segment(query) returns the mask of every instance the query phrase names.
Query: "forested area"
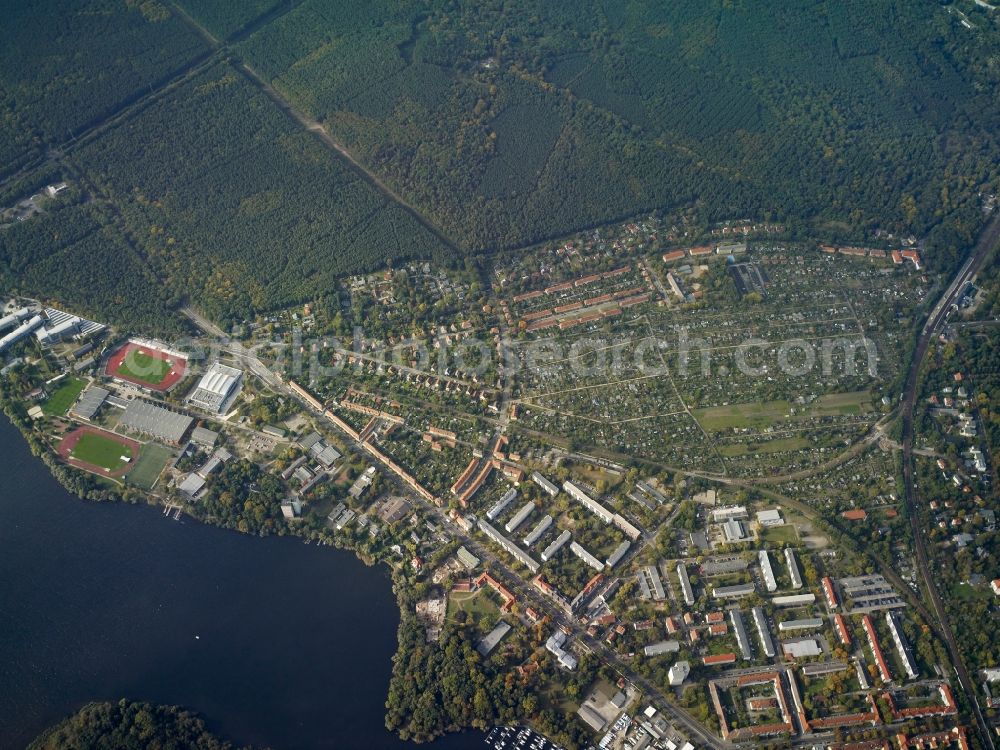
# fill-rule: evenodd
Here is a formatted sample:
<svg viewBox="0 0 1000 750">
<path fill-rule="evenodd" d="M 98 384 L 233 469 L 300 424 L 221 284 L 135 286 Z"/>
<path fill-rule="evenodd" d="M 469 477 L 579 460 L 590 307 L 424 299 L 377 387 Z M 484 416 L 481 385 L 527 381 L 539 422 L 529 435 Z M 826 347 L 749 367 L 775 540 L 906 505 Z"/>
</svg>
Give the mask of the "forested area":
<svg viewBox="0 0 1000 750">
<path fill-rule="evenodd" d="M 197 22 L 218 38 L 224 39 L 243 28 L 269 11 L 279 4 L 279 0 L 240 0 L 236 3 L 232 0 L 188 0 L 182 4 L 186 12 Z"/>
<path fill-rule="evenodd" d="M 0 174 L 30 151 L 48 144 L 65 142 L 84 128 L 120 107 L 206 51 L 205 44 L 158 0 L 90 0 L 86 3 L 69 4 L 61 0 L 41 0 L 28 3 L 4 3 L 4 19 L 0 27 Z"/>
<path fill-rule="evenodd" d="M 307 0 L 239 46 L 241 55 L 295 102 L 326 123 L 338 138 L 463 245 L 473 249 L 514 246 L 637 212 L 695 202 L 708 220 L 741 216 L 809 219 L 836 233 L 849 226 L 858 237 L 877 228 L 922 235 L 939 222 L 957 223 L 963 238 L 978 221 L 978 191 L 997 186 L 999 105 L 995 96 L 1000 70 L 989 62 L 998 31 L 997 15 L 968 4 L 977 28 L 967 29 L 940 4 L 894 2 L 732 2 L 554 3 L 452 2 L 419 7 L 386 3 L 336 4 Z"/>
<path fill-rule="evenodd" d="M 28 750 L 149 750 L 156 747 L 165 750 L 230 750 L 235 746 L 209 733 L 201 717 L 177 707 L 163 706 L 123 700 L 117 703 L 94 703 L 86 705 L 77 713 L 42 734 L 29 745 Z"/>
<path fill-rule="evenodd" d="M 175 334 L 182 330 L 180 321 L 170 312 L 172 300 L 109 215 L 107 206 L 83 202 L 84 196 L 76 187 L 61 193 L 59 199 L 47 202 L 44 211 L 28 221 L 16 223 L 0 231 L 0 282 L 5 290 L 39 298 L 105 322 L 124 325 L 133 330 Z"/>
<path fill-rule="evenodd" d="M 275 105 L 229 66 L 218 65 L 72 153 L 73 160 L 119 208 L 131 235 L 137 238 L 152 268 L 174 293 L 190 298 L 214 318 L 225 323 L 308 299 L 333 285 L 344 273 L 376 269 L 395 259 L 420 257 L 448 261 L 446 248 L 411 216 L 382 195 L 317 140 L 286 117 Z"/>
</svg>

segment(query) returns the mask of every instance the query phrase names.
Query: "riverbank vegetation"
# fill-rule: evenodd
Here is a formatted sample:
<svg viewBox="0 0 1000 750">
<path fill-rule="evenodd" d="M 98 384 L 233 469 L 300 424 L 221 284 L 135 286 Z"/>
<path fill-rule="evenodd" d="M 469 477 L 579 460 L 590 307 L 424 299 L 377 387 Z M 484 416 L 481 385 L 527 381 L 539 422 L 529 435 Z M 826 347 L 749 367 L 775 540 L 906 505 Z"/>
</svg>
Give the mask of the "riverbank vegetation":
<svg viewBox="0 0 1000 750">
<path fill-rule="evenodd" d="M 235 746 L 208 731 L 203 720 L 195 714 L 175 706 L 160 706 L 147 703 L 122 700 L 116 703 L 108 702 L 88 704 L 79 711 L 43 733 L 28 746 L 28 750 L 148 750 L 152 748 L 196 748 L 200 750 L 235 750 Z"/>
</svg>

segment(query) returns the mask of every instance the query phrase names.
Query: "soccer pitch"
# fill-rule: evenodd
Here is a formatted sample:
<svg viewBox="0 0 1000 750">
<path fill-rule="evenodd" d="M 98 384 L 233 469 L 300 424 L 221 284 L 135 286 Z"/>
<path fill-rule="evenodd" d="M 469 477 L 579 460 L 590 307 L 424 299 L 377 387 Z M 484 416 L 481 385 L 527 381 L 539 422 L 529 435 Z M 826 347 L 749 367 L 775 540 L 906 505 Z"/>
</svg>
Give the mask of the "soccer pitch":
<svg viewBox="0 0 1000 750">
<path fill-rule="evenodd" d="M 89 432 L 82 435 L 69 455 L 74 459 L 104 469 L 109 472 L 116 472 L 130 462 L 123 460 L 122 456 L 135 457 L 131 447 L 115 439 Z"/>
<path fill-rule="evenodd" d="M 170 372 L 172 366 L 169 361 L 152 356 L 137 349 L 132 349 L 125 357 L 118 368 L 117 373 L 133 379 L 155 385 L 160 385 Z"/>
</svg>

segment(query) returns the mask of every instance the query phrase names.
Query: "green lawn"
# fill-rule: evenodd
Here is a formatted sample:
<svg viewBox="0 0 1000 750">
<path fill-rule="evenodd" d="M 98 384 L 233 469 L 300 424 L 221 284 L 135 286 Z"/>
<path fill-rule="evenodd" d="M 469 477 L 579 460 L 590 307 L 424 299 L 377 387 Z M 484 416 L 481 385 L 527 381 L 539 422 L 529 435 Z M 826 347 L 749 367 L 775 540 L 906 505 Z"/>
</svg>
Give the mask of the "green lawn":
<svg viewBox="0 0 1000 750">
<path fill-rule="evenodd" d="M 718 450 L 721 455 L 731 457 L 753 454 L 765 454 L 800 450 L 809 446 L 809 441 L 801 437 L 793 437 L 773 440 L 756 443 L 738 443 L 719 446 Z"/>
<path fill-rule="evenodd" d="M 92 433 L 85 433 L 80 438 L 70 454 L 72 458 L 106 469 L 110 472 L 118 471 L 129 462 L 122 461 L 122 456 L 132 455 L 132 448 L 112 438 Z"/>
<path fill-rule="evenodd" d="M 75 402 L 86 385 L 86 381 L 80 378 L 68 377 L 61 381 L 59 386 L 42 406 L 43 412 L 49 416 L 63 416 Z"/>
<path fill-rule="evenodd" d="M 169 373 L 171 369 L 171 363 L 165 360 L 157 358 L 136 349 L 128 353 L 118 369 L 119 374 L 154 385 L 160 385 Z"/>
<path fill-rule="evenodd" d="M 790 401 L 782 400 L 754 403 L 734 404 L 725 406 L 696 409 L 692 413 L 704 429 L 711 432 L 729 430 L 735 428 L 764 428 L 782 421 L 794 421 L 814 417 L 861 414 L 872 410 L 870 394 L 866 391 L 823 395 L 808 405 L 793 405 Z M 795 414 L 791 413 L 794 408 Z"/>
<path fill-rule="evenodd" d="M 499 613 L 499 608 L 492 600 L 487 590 L 481 589 L 473 593 L 454 593 L 449 598 L 447 615 L 450 620 L 459 611 L 465 611 L 469 617 L 478 622 L 484 615 L 491 613 Z"/>
<path fill-rule="evenodd" d="M 794 543 L 798 541 L 798 535 L 794 525 L 790 524 L 780 525 L 782 526 L 766 527 L 762 530 L 762 535 L 763 541 L 768 542 L 774 545 L 780 545 L 786 543 Z"/>
<path fill-rule="evenodd" d="M 142 489 L 151 490 L 163 469 L 173 456 L 173 451 L 165 446 L 153 442 L 143 445 L 139 457 L 130 471 L 128 477 L 130 483 Z"/>
</svg>

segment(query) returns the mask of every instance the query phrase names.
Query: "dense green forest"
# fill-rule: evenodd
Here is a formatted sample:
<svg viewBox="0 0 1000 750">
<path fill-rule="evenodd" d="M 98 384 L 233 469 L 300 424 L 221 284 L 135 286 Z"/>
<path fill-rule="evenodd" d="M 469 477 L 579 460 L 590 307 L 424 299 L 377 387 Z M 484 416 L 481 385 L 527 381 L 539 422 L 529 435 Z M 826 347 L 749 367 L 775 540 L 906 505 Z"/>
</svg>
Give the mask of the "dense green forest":
<svg viewBox="0 0 1000 750">
<path fill-rule="evenodd" d="M 85 201 L 83 193 L 75 187 L 61 193 L 59 199 L 47 202 L 43 213 L 0 231 L 0 283 L 8 291 L 36 296 L 84 315 L 91 315 L 103 321 L 160 332 L 179 333 L 181 323 L 169 311 L 175 303 L 119 228 L 108 205 Z"/>
<path fill-rule="evenodd" d="M 701 223 L 742 217 L 783 221 L 797 232 L 839 240 L 866 240 L 878 229 L 926 237 L 930 264 L 949 269 L 972 242 L 982 222 L 982 195 L 997 191 L 1000 174 L 1000 68 L 996 55 L 1000 14 L 966 0 L 950 3 L 854 0 L 703 0 L 554 3 L 543 0 L 429 0 L 423 3 L 181 0 L 186 13 L 225 43 L 214 54 L 189 21 L 158 0 L 48 0 L 10 8 L 0 38 L 0 194 L 16 200 L 10 175 L 28 164 L 28 177 L 57 168 L 99 206 L 48 216 L 0 241 L 0 259 L 7 284 L 27 293 L 57 298 L 103 317 L 156 324 L 162 308 L 192 302 L 223 323 L 316 297 L 333 287 L 336 277 L 415 257 L 452 262 L 454 250 L 293 119 L 242 71 L 244 62 L 307 114 L 320 120 L 338 142 L 465 253 L 516 247 L 626 217 L 678 208 Z M 69 246 L 63 240 L 85 217 L 100 225 Z"/>
<path fill-rule="evenodd" d="M 974 223 L 979 188 L 997 183 L 1000 104 L 995 96 L 1000 70 L 995 61 L 998 15 L 964 2 L 976 28 L 963 27 L 959 17 L 937 3 L 834 1 L 685 0 L 680 2 L 543 2 L 331 3 L 307 0 L 238 46 L 245 60 L 329 128 L 344 143 L 463 245 L 476 249 L 518 245 L 635 212 L 697 202 L 707 218 L 755 217 L 806 218 L 869 230 L 877 227 L 920 235 L 946 217 Z"/>
<path fill-rule="evenodd" d="M 216 37 L 224 39 L 239 31 L 280 4 L 280 0 L 229 0 L 190 0 L 184 3 L 184 8 L 187 13 Z"/>
<path fill-rule="evenodd" d="M 123 700 L 117 703 L 94 703 L 84 706 L 80 711 L 42 734 L 28 746 L 28 750 L 231 750 L 235 746 L 210 734 L 202 720 L 194 714 L 177 707 L 160 706 Z"/>
<path fill-rule="evenodd" d="M 230 66 L 220 64 L 73 152 L 70 157 L 119 208 L 131 235 L 140 243 L 151 266 L 171 290 L 191 298 L 211 315 L 223 321 L 301 301 L 333 287 L 338 276 L 361 269 L 375 269 L 396 258 L 430 257 L 446 261 L 447 249 L 398 205 L 389 201 L 312 136 L 296 125 Z"/>
<path fill-rule="evenodd" d="M 145 92 L 208 50 L 202 40 L 157 0 L 89 0 L 85 3 L 68 3 L 63 0 L 40 0 L 28 3 L 4 3 L 4 17 L 0 29 L 0 175 L 34 151 L 47 145 L 66 142 L 80 131 Z"/>
</svg>

